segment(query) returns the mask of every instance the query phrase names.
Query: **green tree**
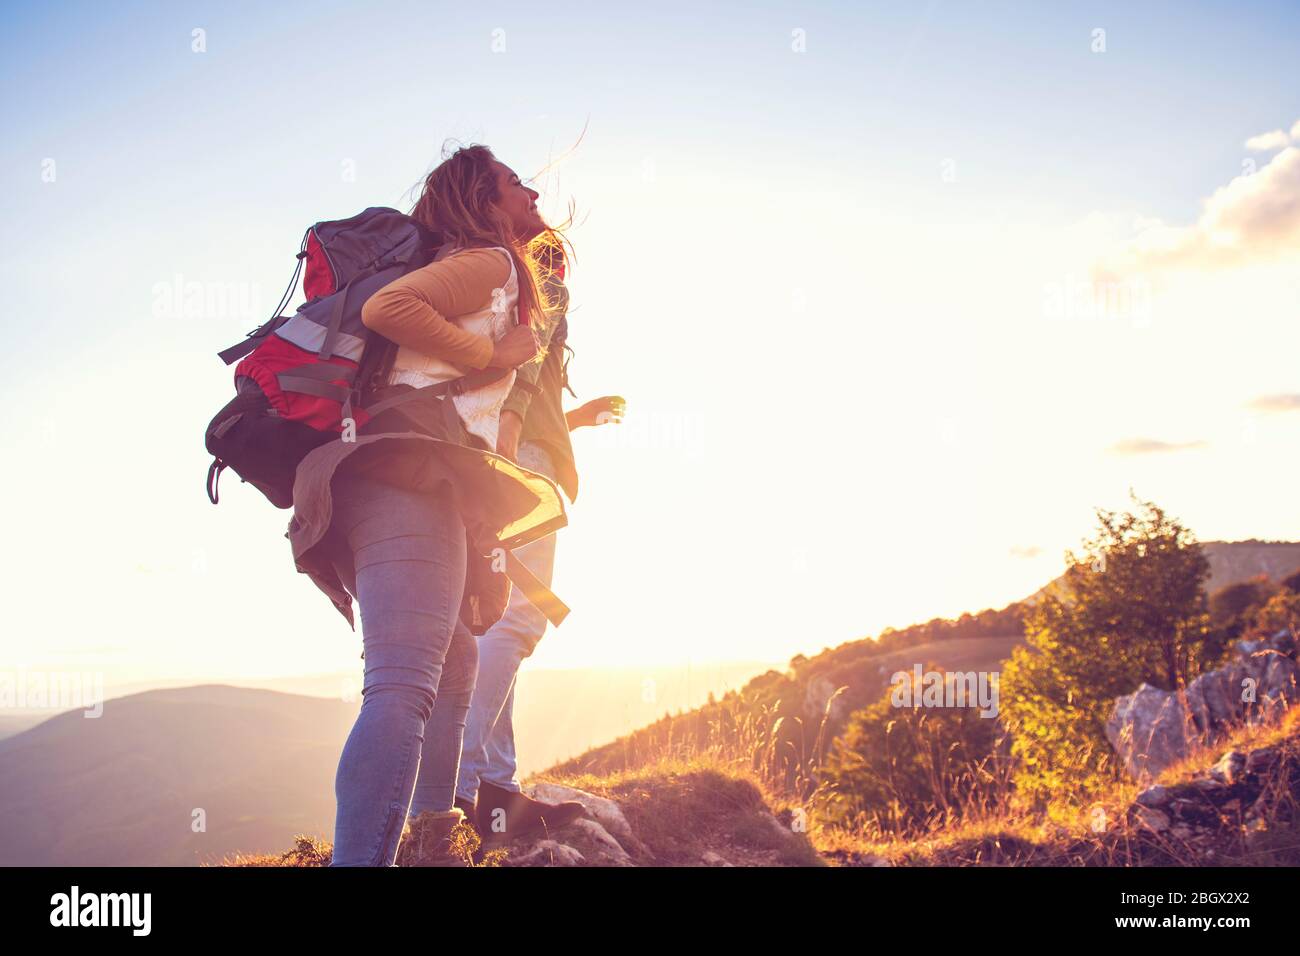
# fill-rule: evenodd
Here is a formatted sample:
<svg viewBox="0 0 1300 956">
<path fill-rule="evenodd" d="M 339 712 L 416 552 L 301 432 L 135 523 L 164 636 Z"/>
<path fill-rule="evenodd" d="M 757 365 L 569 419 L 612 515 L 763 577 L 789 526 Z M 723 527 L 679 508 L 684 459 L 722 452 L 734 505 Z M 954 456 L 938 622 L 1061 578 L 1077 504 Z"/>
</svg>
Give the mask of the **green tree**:
<svg viewBox="0 0 1300 956">
<path fill-rule="evenodd" d="M 1244 623 L 1267 598 L 1267 576 L 1228 585 L 1210 595 L 1209 607 L 1213 624 L 1226 627 L 1234 631 L 1233 638 L 1239 635 Z"/>
<path fill-rule="evenodd" d="M 1215 643 L 1203 584 L 1209 573 L 1208 562 L 1190 532 L 1153 503 L 1140 501 L 1130 493 L 1137 507 L 1125 513 L 1097 509 L 1099 528 L 1095 537 L 1084 541 L 1082 553 L 1067 551 L 1063 587 L 1051 590 L 1026 614 L 1026 645 L 1016 649 L 1004 671 L 1001 689 L 1003 715 L 1012 734 L 1017 789 L 1037 800 L 1067 789 L 1089 791 L 1116 772 L 1103 730 L 1115 697 L 1132 692 L 1143 682 L 1168 690 L 1179 688 L 1216 662 L 1221 652 Z"/>
<path fill-rule="evenodd" d="M 1267 575 L 1261 575 L 1254 579 L 1228 585 L 1209 595 L 1208 603 L 1212 632 L 1206 643 L 1206 651 L 1212 655 L 1220 654 L 1244 633 L 1246 628 L 1269 597 L 1270 587 Z"/>
<path fill-rule="evenodd" d="M 1244 636 L 1252 640 L 1270 639 L 1281 630 L 1289 630 L 1293 641 L 1300 638 L 1300 592 L 1283 587 L 1277 590 L 1264 605 L 1256 611 L 1253 619 L 1244 631 Z"/>
</svg>

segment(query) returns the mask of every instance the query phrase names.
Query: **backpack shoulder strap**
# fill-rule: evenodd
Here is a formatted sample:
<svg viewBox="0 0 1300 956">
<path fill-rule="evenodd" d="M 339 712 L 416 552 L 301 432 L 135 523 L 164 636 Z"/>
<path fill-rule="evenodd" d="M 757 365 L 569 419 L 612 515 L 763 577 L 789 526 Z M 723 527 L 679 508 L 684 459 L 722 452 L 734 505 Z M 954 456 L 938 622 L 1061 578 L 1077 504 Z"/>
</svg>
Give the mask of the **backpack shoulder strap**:
<svg viewBox="0 0 1300 956">
<path fill-rule="evenodd" d="M 480 388 L 504 378 L 512 369 L 487 368 L 458 378 L 418 388 L 412 388 L 399 394 L 365 406 L 364 410 L 372 419 L 387 410 L 417 399 L 459 393 Z"/>
</svg>

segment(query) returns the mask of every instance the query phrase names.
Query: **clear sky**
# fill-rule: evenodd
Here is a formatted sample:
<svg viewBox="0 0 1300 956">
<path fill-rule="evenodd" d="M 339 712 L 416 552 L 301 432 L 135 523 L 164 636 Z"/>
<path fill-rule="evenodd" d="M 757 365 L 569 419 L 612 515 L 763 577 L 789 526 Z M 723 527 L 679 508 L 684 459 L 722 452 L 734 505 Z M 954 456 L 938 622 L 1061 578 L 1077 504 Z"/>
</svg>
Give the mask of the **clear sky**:
<svg viewBox="0 0 1300 956">
<path fill-rule="evenodd" d="M 1016 601 L 1061 571 L 1063 552 L 1092 530 L 1094 506 L 1125 507 L 1129 488 L 1182 518 L 1202 539 L 1298 539 L 1300 293 L 1300 12 L 1288 3 L 766 3 L 542 4 L 314 3 L 5 3 L 0 41 L 4 202 L 0 260 L 8 348 L 0 351 L 6 604 L 0 666 L 104 672 L 108 682 L 297 675 L 357 666 L 360 640 L 291 562 L 281 513 L 227 474 L 221 507 L 206 502 L 203 426 L 232 393 L 230 373 L 213 354 L 268 316 L 280 298 L 305 226 L 381 204 L 403 208 L 448 139 L 484 142 L 525 177 L 566 156 L 537 181 L 550 214 L 575 201 L 571 376 L 581 399 L 617 392 L 629 400 L 626 423 L 576 435 L 583 488 L 560 542 L 556 589 L 575 609 L 530 661 L 533 666 L 607 666 L 789 657 L 896 626 Z"/>
</svg>

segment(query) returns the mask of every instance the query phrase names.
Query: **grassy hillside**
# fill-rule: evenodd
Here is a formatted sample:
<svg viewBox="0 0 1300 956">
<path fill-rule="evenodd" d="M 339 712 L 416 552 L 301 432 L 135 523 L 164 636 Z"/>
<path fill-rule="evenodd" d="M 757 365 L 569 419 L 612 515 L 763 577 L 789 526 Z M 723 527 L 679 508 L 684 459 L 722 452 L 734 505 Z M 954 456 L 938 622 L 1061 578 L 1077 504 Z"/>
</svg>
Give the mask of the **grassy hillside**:
<svg viewBox="0 0 1300 956">
<path fill-rule="evenodd" d="M 774 782 L 799 790 L 802 776 L 839 731 L 852 712 L 878 699 L 889 684 L 891 673 L 919 665 L 954 671 L 997 671 L 1023 637 L 1018 630 L 985 635 L 997 625 L 1007 628 L 1019 625 L 1018 605 L 1007 609 L 952 621 L 934 622 L 884 634 L 880 639 L 851 642 L 812 658 L 796 657 L 785 672 L 771 671 L 753 679 L 743 689 L 688 712 L 664 717 L 649 726 L 552 768 L 554 774 L 605 774 L 630 770 L 665 759 L 693 759 L 702 754 L 748 753 L 756 765 L 764 763 Z M 945 633 L 958 635 L 929 641 L 924 638 Z"/>
<path fill-rule="evenodd" d="M 1209 865 L 1300 866 L 1300 709 L 1294 709 L 1277 725 L 1244 727 L 1213 748 L 1203 749 L 1163 774 L 1158 782 L 1193 825 L 1164 826 L 1136 801 L 1144 787 L 1121 782 L 1084 806 L 1071 806 L 1068 798 L 1044 812 L 1017 810 L 1008 803 L 986 807 L 955 823 L 938 825 L 922 836 L 869 840 L 843 829 L 824 827 L 804 816 L 798 803 L 773 793 L 754 770 L 706 753 L 690 761 L 664 758 L 632 770 L 599 775 L 549 772 L 542 779 L 617 803 L 632 831 L 619 839 L 632 848 L 626 865 L 681 866 L 1204 866 Z M 588 822 L 528 840 L 522 840 L 488 856 L 483 865 L 601 865 Z M 230 866 L 319 867 L 331 862 L 329 842 L 305 836 L 284 853 L 233 856 L 222 862 Z M 1221 753 L 1239 752 L 1261 768 L 1225 784 L 1214 777 Z"/>
</svg>

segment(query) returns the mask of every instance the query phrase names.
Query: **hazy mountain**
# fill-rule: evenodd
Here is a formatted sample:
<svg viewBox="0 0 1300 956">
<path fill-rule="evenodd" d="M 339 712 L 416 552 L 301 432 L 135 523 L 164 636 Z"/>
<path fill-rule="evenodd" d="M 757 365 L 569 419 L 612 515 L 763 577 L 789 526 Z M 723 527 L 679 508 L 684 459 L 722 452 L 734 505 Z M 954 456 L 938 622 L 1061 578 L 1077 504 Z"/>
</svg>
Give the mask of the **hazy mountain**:
<svg viewBox="0 0 1300 956">
<path fill-rule="evenodd" d="M 50 718 L 53 714 L 47 710 L 39 711 L 21 710 L 7 712 L 0 716 L 0 740 L 13 736 L 38 724 Z"/>
<path fill-rule="evenodd" d="M 1263 575 L 1275 583 L 1300 569 L 1300 542 L 1247 540 L 1240 542 L 1206 542 L 1204 546 L 1211 572 L 1206 584 L 1207 592 L 1212 594 L 1224 586 Z"/>
<path fill-rule="evenodd" d="M 333 817 L 333 775 L 341 743 L 353 722 L 355 704 L 223 686 L 202 686 L 175 690 L 158 690 L 106 702 L 101 717 L 88 719 L 81 710 L 64 713 L 0 742 L 0 778 L 7 782 L 0 795 L 0 865 L 179 865 L 214 862 L 235 849 L 279 845 L 299 831 L 323 832 Z M 205 816 L 206 832 L 194 832 L 197 810 Z"/>
</svg>

